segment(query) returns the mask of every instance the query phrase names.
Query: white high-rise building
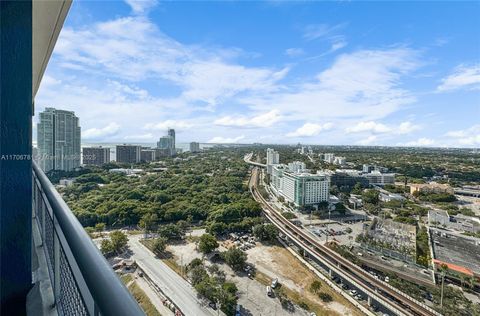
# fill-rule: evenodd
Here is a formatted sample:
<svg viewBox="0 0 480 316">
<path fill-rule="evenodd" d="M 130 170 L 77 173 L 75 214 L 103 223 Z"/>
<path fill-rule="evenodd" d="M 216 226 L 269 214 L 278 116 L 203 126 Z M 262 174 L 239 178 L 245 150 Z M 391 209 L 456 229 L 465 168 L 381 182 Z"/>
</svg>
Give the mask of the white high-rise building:
<svg viewBox="0 0 480 316">
<path fill-rule="evenodd" d="M 70 111 L 61 110 L 53 108 L 47 108 L 39 114 L 39 122 L 37 126 L 38 161 L 40 166 L 44 172 L 55 170 L 71 171 L 80 166 L 81 140 L 81 129 L 79 125 L 79 119 L 74 112 Z"/>
<path fill-rule="evenodd" d="M 325 153 L 324 156 L 324 161 L 328 163 L 333 163 L 334 161 L 334 159 L 335 157 L 333 153 Z"/>
<path fill-rule="evenodd" d="M 293 172 L 285 165 L 280 164 L 273 166 L 271 184 L 273 190 L 276 194 L 284 197 L 288 201 L 293 203 L 297 206 L 312 205 L 329 201 L 329 181 L 327 175 L 323 173 L 314 174 L 303 172 Z"/>
<path fill-rule="evenodd" d="M 268 174 L 272 174 L 272 171 L 273 165 L 279 164 L 279 153 L 274 150 L 270 148 L 268 148 L 267 151 L 267 164 L 266 162 L 267 168 L 267 172 Z"/>
<path fill-rule="evenodd" d="M 345 165 L 346 163 L 346 158 L 344 157 L 336 156 L 338 157 L 334 157 L 334 159 L 333 163 L 337 165 Z"/>
<path fill-rule="evenodd" d="M 293 162 L 288 164 L 288 169 L 292 172 L 297 173 L 306 170 L 306 166 L 304 162 L 296 161 Z"/>
</svg>

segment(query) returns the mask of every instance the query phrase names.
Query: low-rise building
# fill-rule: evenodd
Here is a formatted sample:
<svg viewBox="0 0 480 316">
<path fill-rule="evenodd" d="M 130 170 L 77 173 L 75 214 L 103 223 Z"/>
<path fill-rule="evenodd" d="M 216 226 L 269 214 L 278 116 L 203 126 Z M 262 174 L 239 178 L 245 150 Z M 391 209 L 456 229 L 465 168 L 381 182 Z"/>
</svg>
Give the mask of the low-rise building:
<svg viewBox="0 0 480 316">
<path fill-rule="evenodd" d="M 65 187 L 72 186 L 74 184 L 75 180 L 73 179 L 60 179 L 59 182 L 60 185 L 67 186 Z"/>
<path fill-rule="evenodd" d="M 443 184 L 435 182 L 429 182 L 431 183 L 419 184 L 410 184 L 410 194 L 413 194 L 417 192 L 441 193 L 445 193 L 452 194 L 454 193 L 453 188 L 451 187 L 447 184 Z"/>
<path fill-rule="evenodd" d="M 447 211 L 443 210 L 429 210 L 428 213 L 428 221 L 429 225 L 436 226 L 448 226 L 450 222 L 450 217 Z"/>
<path fill-rule="evenodd" d="M 327 175 L 329 180 L 330 186 L 336 186 L 339 190 L 343 191 L 350 190 L 358 183 L 365 188 L 369 186 L 369 180 L 362 176 L 362 174 L 358 170 L 350 169 L 338 169 L 335 171 L 324 171 Z"/>
<path fill-rule="evenodd" d="M 394 184 L 395 182 L 395 174 L 393 173 L 382 173 L 378 171 L 374 171 L 370 173 L 368 173 L 363 175 L 368 181 L 370 185 L 374 185 L 383 186 L 387 184 Z"/>
<path fill-rule="evenodd" d="M 386 193 L 380 192 L 379 197 L 380 201 L 384 202 L 397 201 L 401 201 L 405 200 L 405 196 L 404 198 L 402 195 L 394 193 Z"/>
</svg>

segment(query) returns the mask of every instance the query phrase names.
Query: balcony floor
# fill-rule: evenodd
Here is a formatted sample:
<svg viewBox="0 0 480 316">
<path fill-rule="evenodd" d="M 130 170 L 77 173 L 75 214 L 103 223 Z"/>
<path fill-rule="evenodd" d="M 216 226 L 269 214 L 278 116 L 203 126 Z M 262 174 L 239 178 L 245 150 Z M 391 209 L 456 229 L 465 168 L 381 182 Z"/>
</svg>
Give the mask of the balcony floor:
<svg viewBox="0 0 480 316">
<path fill-rule="evenodd" d="M 42 245 L 39 229 L 35 218 L 32 218 L 32 234 L 33 238 L 32 247 L 32 278 L 33 286 L 27 297 L 27 315 L 38 316 L 57 316 L 58 314 L 54 302 L 54 298 L 52 286 L 50 281 L 44 248 Z"/>
</svg>

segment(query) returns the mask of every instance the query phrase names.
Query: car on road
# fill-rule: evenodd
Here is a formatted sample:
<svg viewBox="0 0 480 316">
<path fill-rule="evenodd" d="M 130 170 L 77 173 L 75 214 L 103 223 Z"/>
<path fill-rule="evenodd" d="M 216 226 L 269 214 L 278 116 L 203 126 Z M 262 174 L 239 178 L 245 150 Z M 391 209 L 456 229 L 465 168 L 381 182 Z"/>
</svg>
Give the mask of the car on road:
<svg viewBox="0 0 480 316">
<path fill-rule="evenodd" d="M 355 296 L 355 299 L 358 300 L 363 300 L 363 296 L 359 294 Z"/>
<path fill-rule="evenodd" d="M 207 305 L 210 305 L 208 306 L 215 310 L 217 310 L 217 307 L 215 302 L 211 302 Z"/>
<path fill-rule="evenodd" d="M 388 276 L 385 277 L 385 282 L 388 283 L 389 283 L 390 280 Z"/>
<path fill-rule="evenodd" d="M 342 287 L 343 290 L 348 290 L 348 285 L 347 284 L 343 284 Z"/>
<path fill-rule="evenodd" d="M 357 295 L 357 290 L 354 290 L 354 289 L 350 291 L 350 295 L 354 296 Z"/>
</svg>

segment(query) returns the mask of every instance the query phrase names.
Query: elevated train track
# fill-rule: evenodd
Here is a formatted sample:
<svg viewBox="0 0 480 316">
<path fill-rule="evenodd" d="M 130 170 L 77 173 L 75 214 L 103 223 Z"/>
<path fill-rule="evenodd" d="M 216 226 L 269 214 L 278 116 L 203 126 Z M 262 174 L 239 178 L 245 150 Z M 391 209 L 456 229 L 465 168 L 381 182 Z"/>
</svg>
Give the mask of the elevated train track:
<svg viewBox="0 0 480 316">
<path fill-rule="evenodd" d="M 258 168 L 253 168 L 249 186 L 250 190 L 255 199 L 263 205 L 265 216 L 296 244 L 330 269 L 338 275 L 345 279 L 371 298 L 397 315 L 441 316 L 441 314 L 424 304 L 384 282 L 377 279 L 367 272 L 355 264 L 349 261 L 331 249 L 317 241 L 308 234 L 285 218 L 267 202 L 257 190 L 258 176 Z"/>
</svg>

